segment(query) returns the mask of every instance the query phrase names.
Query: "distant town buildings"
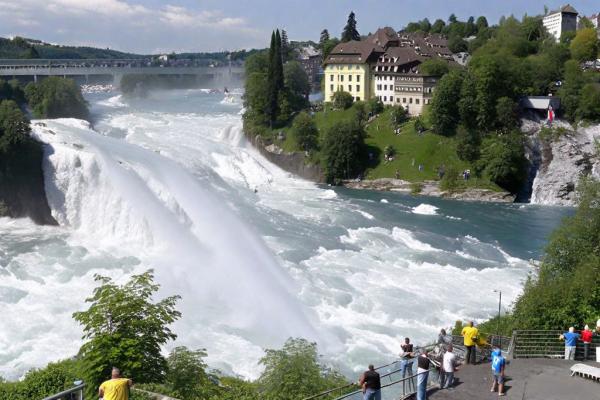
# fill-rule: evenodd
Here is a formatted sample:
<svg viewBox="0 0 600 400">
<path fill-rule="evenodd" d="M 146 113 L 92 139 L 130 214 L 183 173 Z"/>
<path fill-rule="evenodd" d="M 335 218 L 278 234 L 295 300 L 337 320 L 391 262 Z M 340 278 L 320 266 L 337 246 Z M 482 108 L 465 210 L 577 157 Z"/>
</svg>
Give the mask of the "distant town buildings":
<svg viewBox="0 0 600 400">
<path fill-rule="evenodd" d="M 569 3 L 559 9 L 548 13 L 543 19 L 543 25 L 547 30 L 556 40 L 558 42 L 564 32 L 577 31 L 578 13 Z"/>
<path fill-rule="evenodd" d="M 420 66 L 425 60 L 438 59 L 450 63 L 455 63 L 452 53 L 447 46 L 447 40 L 441 35 L 433 34 L 397 32 L 390 27 L 378 29 L 375 33 L 360 41 L 352 41 L 340 44 L 334 48 L 324 62 L 325 84 L 324 100 L 330 102 L 334 93 L 341 90 L 350 93 L 356 101 L 377 98 L 387 105 L 401 105 L 412 115 L 421 115 L 424 106 L 430 103 L 438 78 L 434 76 L 427 76 L 420 71 Z"/>
<path fill-rule="evenodd" d="M 312 46 L 306 46 L 298 49 L 298 60 L 306 73 L 313 91 L 320 91 L 320 83 L 323 71 L 322 67 L 323 59 L 321 52 Z"/>
<path fill-rule="evenodd" d="M 597 14 L 594 14 L 589 17 L 588 18 L 596 29 L 600 29 L 600 13 L 595 13 Z"/>
</svg>

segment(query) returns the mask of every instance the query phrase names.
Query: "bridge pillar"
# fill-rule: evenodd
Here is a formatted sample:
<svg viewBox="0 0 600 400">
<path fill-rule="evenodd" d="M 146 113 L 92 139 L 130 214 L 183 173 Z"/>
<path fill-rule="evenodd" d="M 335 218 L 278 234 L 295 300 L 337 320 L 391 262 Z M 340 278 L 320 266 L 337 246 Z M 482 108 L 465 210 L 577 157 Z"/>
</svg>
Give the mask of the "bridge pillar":
<svg viewBox="0 0 600 400">
<path fill-rule="evenodd" d="M 39 76 L 35 75 L 32 77 L 34 78 L 34 82 L 37 83 L 38 81 L 38 77 Z"/>
<path fill-rule="evenodd" d="M 86 74 L 85 77 L 85 82 L 87 86 L 89 83 L 89 74 Z"/>
</svg>

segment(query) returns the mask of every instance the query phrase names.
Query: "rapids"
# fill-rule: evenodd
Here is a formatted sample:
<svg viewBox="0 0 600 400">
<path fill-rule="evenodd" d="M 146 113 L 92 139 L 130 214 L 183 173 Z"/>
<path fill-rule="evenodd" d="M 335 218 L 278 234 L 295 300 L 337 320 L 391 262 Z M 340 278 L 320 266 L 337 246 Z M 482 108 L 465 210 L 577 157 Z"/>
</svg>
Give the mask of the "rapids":
<svg viewBox="0 0 600 400">
<path fill-rule="evenodd" d="M 259 360 L 265 347 L 279 346 L 290 336 L 302 336 L 317 341 L 326 359 L 349 374 L 369 364 L 393 360 L 403 336 L 409 336 L 418 344 L 430 341 L 441 327 L 448 327 L 461 318 L 486 319 L 497 311 L 496 289 L 502 289 L 505 308 L 518 295 L 523 281 L 532 270 L 527 260 L 539 258 L 547 236 L 569 209 L 507 204 L 464 203 L 389 193 L 360 192 L 321 186 L 295 178 L 268 162 L 246 142 L 242 132 L 240 93 L 228 98 L 197 89 L 156 93 L 144 100 L 127 100 L 114 93 L 87 94 L 93 112 L 93 125 L 74 119 L 33 121 L 34 136 L 46 143 L 44 171 L 48 201 L 60 227 L 39 227 L 26 220 L 0 219 L 0 302 L 4 315 L 0 330 L 0 375 L 16 379 L 28 369 L 75 354 L 80 345 L 81 328 L 70 318 L 92 291 L 96 272 L 124 282 L 130 274 L 154 268 L 163 295 L 180 294 L 183 317 L 173 327 L 179 338 L 164 351 L 176 345 L 207 348 L 210 366 L 253 379 L 260 374 Z"/>
</svg>

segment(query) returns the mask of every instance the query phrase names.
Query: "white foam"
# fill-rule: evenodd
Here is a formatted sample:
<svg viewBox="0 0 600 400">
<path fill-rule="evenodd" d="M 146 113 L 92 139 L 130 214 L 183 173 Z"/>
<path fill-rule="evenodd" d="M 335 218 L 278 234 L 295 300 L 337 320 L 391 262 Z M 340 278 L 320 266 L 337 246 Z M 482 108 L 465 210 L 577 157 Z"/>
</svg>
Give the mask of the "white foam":
<svg viewBox="0 0 600 400">
<path fill-rule="evenodd" d="M 390 202 L 386 199 L 381 199 L 380 202 L 386 204 Z"/>
<path fill-rule="evenodd" d="M 411 209 L 414 214 L 429 215 L 437 215 L 437 213 L 438 207 L 432 206 L 434 205 L 425 204 L 421 204 Z"/>
</svg>

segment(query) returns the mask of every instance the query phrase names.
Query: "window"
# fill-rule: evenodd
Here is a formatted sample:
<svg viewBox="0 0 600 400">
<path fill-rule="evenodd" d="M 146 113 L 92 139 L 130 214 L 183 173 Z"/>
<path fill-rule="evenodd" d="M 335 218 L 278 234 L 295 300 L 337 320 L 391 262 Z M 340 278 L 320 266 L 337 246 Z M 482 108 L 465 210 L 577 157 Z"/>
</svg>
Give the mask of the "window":
<svg viewBox="0 0 600 400">
<path fill-rule="evenodd" d="M 387 96 L 384 96 L 383 99 L 383 101 L 387 101 Z"/>
<path fill-rule="evenodd" d="M 334 74 L 330 75 L 330 81 L 333 82 L 334 80 L 334 75 L 332 75 Z"/>
<path fill-rule="evenodd" d="M 356 101 L 360 101 L 361 100 L 359 96 L 357 96 L 356 99 Z"/>
<path fill-rule="evenodd" d="M 357 75 L 356 78 L 356 82 L 360 82 L 360 75 Z"/>
<path fill-rule="evenodd" d="M 417 98 L 416 97 L 415 102 L 416 104 L 420 104 L 420 100 Z"/>
<path fill-rule="evenodd" d="M 348 91 L 351 92 L 352 90 L 352 85 L 348 85 Z"/>
<path fill-rule="evenodd" d="M 359 92 L 360 92 L 360 85 L 356 85 L 356 91 Z"/>
<path fill-rule="evenodd" d="M 330 86 L 330 91 L 334 92 L 332 91 L 334 91 L 334 86 L 332 83 Z"/>
<path fill-rule="evenodd" d="M 412 104 L 413 102 L 413 98 L 409 98 L 409 104 Z"/>
<path fill-rule="evenodd" d="M 383 90 L 387 90 L 387 85 L 384 85 L 383 88 Z"/>
<path fill-rule="evenodd" d="M 396 98 L 396 102 L 399 103 L 400 103 L 400 98 Z"/>
<path fill-rule="evenodd" d="M 344 75 L 340 75 L 340 81 L 343 82 L 344 82 Z"/>
<path fill-rule="evenodd" d="M 377 85 L 377 90 L 381 90 L 382 89 L 382 85 L 380 84 Z"/>
<path fill-rule="evenodd" d="M 390 96 L 390 102 L 393 102 L 394 100 L 393 96 Z"/>
<path fill-rule="evenodd" d="M 352 75 L 349 75 L 348 77 L 348 81 L 351 82 L 352 80 Z"/>
</svg>

